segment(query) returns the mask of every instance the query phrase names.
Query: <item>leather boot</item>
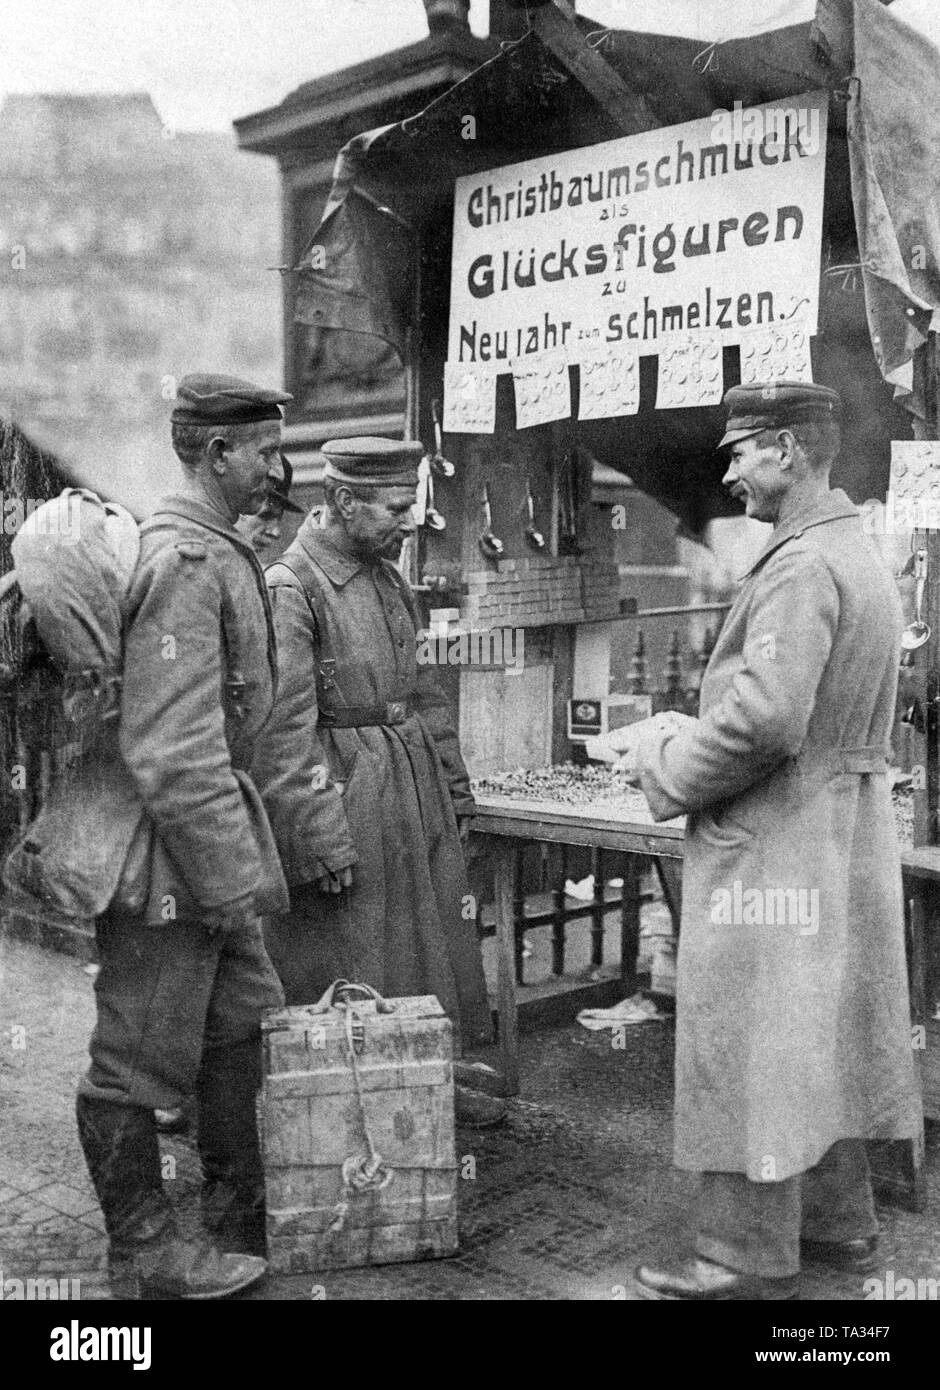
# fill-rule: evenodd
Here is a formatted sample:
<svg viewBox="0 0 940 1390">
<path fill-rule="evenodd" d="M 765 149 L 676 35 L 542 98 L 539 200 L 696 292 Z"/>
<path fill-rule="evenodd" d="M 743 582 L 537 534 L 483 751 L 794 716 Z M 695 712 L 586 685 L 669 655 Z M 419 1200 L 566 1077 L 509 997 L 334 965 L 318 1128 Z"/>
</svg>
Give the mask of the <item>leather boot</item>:
<svg viewBox="0 0 940 1390">
<path fill-rule="evenodd" d="M 109 1276 L 115 1298 L 219 1299 L 252 1286 L 266 1273 L 264 1260 L 223 1254 L 208 1240 L 184 1241 L 178 1233 L 171 1206 L 163 1190 L 156 1126 L 152 1109 L 123 1105 L 79 1094 L 76 1106 L 79 1137 L 104 1216 L 109 1240 Z"/>
<path fill-rule="evenodd" d="M 641 1298 L 652 1300 L 683 1301 L 777 1301 L 795 1299 L 798 1291 L 798 1277 L 767 1278 L 741 1273 L 697 1255 L 669 1267 L 638 1266 L 634 1274 L 634 1289 Z"/>
<path fill-rule="evenodd" d="M 504 1099 L 459 1084 L 454 1087 L 455 1121 L 458 1126 L 473 1128 L 489 1128 L 504 1123 L 507 1113 L 507 1105 Z"/>
<path fill-rule="evenodd" d="M 874 1272 L 879 1237 L 874 1236 L 843 1241 L 817 1241 L 801 1238 L 800 1253 L 802 1262 L 859 1274 Z"/>
<path fill-rule="evenodd" d="M 211 1049 L 205 1053 L 196 1087 L 197 1111 L 197 1140 L 203 1175 L 202 1210 L 204 1223 L 222 1250 L 258 1255 L 266 1253 L 264 1176 L 258 1137 L 256 1103 L 261 1080 L 261 1041 L 256 1037 L 226 1048 Z"/>
</svg>

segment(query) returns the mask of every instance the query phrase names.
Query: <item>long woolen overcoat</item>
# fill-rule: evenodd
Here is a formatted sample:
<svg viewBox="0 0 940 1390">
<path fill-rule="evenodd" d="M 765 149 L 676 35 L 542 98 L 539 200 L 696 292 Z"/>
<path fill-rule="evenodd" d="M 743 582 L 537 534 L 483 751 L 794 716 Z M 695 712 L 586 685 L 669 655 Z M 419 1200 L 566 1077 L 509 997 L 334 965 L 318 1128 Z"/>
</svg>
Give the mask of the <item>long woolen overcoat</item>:
<svg viewBox="0 0 940 1390">
<path fill-rule="evenodd" d="M 389 996 L 435 993 L 467 1044 L 490 1038 L 491 1020 L 456 817 L 474 809 L 469 781 L 442 692 L 432 670 L 416 663 L 417 618 L 405 583 L 387 561 L 365 564 L 338 549 L 310 516 L 283 557 L 265 571 L 274 615 L 279 663 L 279 689 L 274 711 L 258 742 L 251 772 L 265 802 L 291 892 L 291 912 L 269 919 L 265 940 L 290 1003 L 312 1003 L 339 976 L 367 983 Z M 383 716 L 358 727 L 328 727 L 319 716 L 317 666 L 333 710 L 401 708 L 408 716 L 394 723 Z M 322 895 L 312 884 L 317 875 L 353 864 L 354 888 L 337 896 Z"/>
<path fill-rule="evenodd" d="M 864 537 L 857 511 L 843 492 L 836 490 L 776 528 L 733 602 L 703 680 L 699 720 L 650 732 L 639 751 L 641 783 L 657 820 L 687 812 L 681 933 L 678 956 L 675 1151 L 677 1165 L 685 1169 L 744 1172 L 753 1180 L 781 1180 L 812 1167 L 839 1138 L 912 1138 L 920 1129 L 912 1050 L 903 932 L 900 866 L 886 763 L 897 688 L 901 611 L 893 582 Z"/>
</svg>

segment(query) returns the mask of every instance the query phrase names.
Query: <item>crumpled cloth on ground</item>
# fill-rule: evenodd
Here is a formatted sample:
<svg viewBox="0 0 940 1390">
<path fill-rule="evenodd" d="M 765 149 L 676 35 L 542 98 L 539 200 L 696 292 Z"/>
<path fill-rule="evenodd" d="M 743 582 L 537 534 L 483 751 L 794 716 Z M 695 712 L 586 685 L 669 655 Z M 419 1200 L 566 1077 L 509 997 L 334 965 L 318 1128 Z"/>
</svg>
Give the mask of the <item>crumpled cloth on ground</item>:
<svg viewBox="0 0 940 1390">
<path fill-rule="evenodd" d="M 654 1002 L 638 993 L 609 1008 L 584 1009 L 577 1016 L 577 1022 L 591 1031 L 600 1031 L 607 1028 L 614 1029 L 627 1024 L 637 1024 L 664 1017 L 658 1010 Z"/>
</svg>

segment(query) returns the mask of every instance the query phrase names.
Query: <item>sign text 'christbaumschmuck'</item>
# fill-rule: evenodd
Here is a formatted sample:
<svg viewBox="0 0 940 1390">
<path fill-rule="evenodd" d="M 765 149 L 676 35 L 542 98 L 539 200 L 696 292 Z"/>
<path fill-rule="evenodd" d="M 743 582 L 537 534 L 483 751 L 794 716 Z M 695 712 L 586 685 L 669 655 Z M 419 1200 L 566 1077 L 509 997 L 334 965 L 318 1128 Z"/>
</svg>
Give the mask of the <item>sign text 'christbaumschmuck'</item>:
<svg viewBox="0 0 940 1390">
<path fill-rule="evenodd" d="M 796 319 L 806 334 L 816 333 L 825 165 L 827 94 L 814 93 L 733 113 L 721 111 L 703 119 L 463 177 L 456 184 L 448 358 L 452 363 L 510 372 L 512 362 L 531 354 L 564 352 L 571 364 L 605 345 L 654 355 L 672 335 L 702 334 L 722 345 L 740 343 L 750 333 Z"/>
</svg>

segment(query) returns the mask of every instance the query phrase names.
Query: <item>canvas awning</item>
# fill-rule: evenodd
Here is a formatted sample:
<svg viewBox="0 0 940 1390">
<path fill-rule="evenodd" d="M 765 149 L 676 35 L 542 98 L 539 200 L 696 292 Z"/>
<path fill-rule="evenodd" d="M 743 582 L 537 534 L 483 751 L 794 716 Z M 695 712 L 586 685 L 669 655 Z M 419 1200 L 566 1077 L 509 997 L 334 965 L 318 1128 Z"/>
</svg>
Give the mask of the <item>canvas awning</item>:
<svg viewBox="0 0 940 1390">
<path fill-rule="evenodd" d="M 905 0 L 889 9 L 873 0 L 818 0 L 817 30 L 835 71 L 851 76 L 847 131 L 853 197 L 871 343 L 882 374 L 916 415 L 924 416 L 923 379 L 915 370 L 915 356 L 931 328 L 940 330 L 940 122 L 936 100 L 940 70 L 940 14 Z"/>
<path fill-rule="evenodd" d="M 926 53 L 907 37 L 894 49 L 887 36 L 905 27 L 875 0 L 821 0 L 816 23 L 794 25 L 722 44 L 712 51 L 699 40 L 601 29 L 582 16 L 571 24 L 552 5 L 533 13 L 534 28 L 412 118 L 356 137 L 340 151 L 328 207 L 296 272 L 295 320 L 301 324 L 377 334 L 402 354 L 420 311 L 422 339 L 440 333 L 447 316 L 447 276 L 454 179 L 468 173 L 708 115 L 718 107 L 749 106 L 822 88 L 832 91 L 826 199 L 826 259 L 833 267 L 858 265 L 855 214 L 864 215 L 865 299 L 848 269 L 824 277 L 820 304 L 819 379 L 843 392 L 849 423 L 834 481 L 858 500 L 885 495 L 891 438 L 910 437 L 910 418 L 897 409 L 877 367 L 880 360 L 895 373 L 899 354 L 922 340 L 937 293 L 939 192 L 920 224 L 932 270 L 904 285 L 896 267 L 889 278 L 874 269 L 878 255 L 904 255 L 912 247 L 911 187 L 920 207 L 924 189 L 940 182 L 940 158 L 928 169 L 933 137 L 921 130 L 917 137 L 919 186 L 897 176 L 886 188 L 885 165 L 904 173 L 904 157 L 892 158 L 892 140 L 906 152 L 914 112 L 928 109 Z M 578 435 L 602 463 L 620 469 L 697 531 L 709 518 L 735 511 L 719 484 L 724 462 L 714 451 L 721 412 L 717 409 L 645 411 L 637 417 L 578 423 Z M 885 111 L 898 82 L 910 82 L 902 119 L 889 129 Z M 866 80 L 860 106 L 859 83 L 847 81 L 859 63 Z M 890 348 L 876 361 L 871 338 L 877 335 Z M 868 171 L 868 195 L 858 196 L 861 169 Z M 876 159 L 869 143 L 873 131 L 884 147 Z M 851 160 L 846 140 L 846 107 L 853 142 Z M 873 98 L 878 71 L 889 73 Z M 901 71 L 911 52 L 920 60 Z M 905 333 L 896 327 L 900 303 Z M 900 253 L 891 251 L 893 230 Z"/>
</svg>

